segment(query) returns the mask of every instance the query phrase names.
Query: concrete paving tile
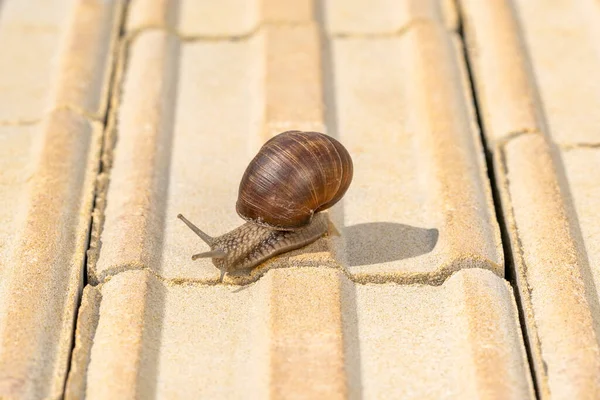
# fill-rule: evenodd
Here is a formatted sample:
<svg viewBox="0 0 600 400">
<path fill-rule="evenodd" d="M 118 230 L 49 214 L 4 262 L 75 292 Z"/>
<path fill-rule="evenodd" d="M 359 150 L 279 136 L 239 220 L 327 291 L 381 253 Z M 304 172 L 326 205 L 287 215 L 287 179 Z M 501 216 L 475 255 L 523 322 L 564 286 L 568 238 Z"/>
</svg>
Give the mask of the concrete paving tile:
<svg viewBox="0 0 600 400">
<path fill-rule="evenodd" d="M 316 26 L 310 25 L 294 27 L 270 27 L 250 39 L 232 42 L 182 42 L 162 31 L 149 31 L 139 35 L 131 45 L 117 128 L 118 141 L 114 154 L 114 164 L 107 196 L 106 218 L 98 263 L 89 265 L 92 278 L 98 281 L 110 274 L 125 268 L 150 268 L 167 277 L 203 280 L 218 278 L 218 272 L 209 260 L 191 261 L 191 254 L 198 252 L 200 242 L 175 216 L 181 212 L 200 225 L 208 232 L 217 235 L 239 226 L 242 222 L 235 212 L 235 203 L 240 179 L 248 163 L 269 136 L 279 131 L 292 128 L 310 130 L 323 128 L 323 112 Z M 283 43 L 296 43 L 295 50 L 286 50 Z M 265 82 L 264 71 L 271 71 Z"/>
<path fill-rule="evenodd" d="M 399 38 L 367 39 L 336 39 L 333 44 L 336 103 L 339 137 L 353 156 L 355 177 L 343 203 L 343 230 L 341 238 L 335 238 L 338 259 L 359 279 L 374 275 L 384 276 L 393 274 L 406 280 L 442 281 L 450 271 L 466 267 L 479 266 L 503 275 L 503 255 L 478 135 L 464 89 L 463 80 L 451 39 L 442 27 L 432 24 L 419 24 Z"/>
<path fill-rule="evenodd" d="M 600 143 L 600 137 L 597 132 L 600 124 L 600 116 L 597 111 L 600 106 L 600 49 L 599 45 L 600 35 L 600 3 L 593 0 L 555 1 L 550 3 L 542 0 L 528 1 L 516 0 L 514 7 L 522 28 L 524 45 L 527 50 L 550 132 L 554 141 L 561 144 L 584 143 Z"/>
<path fill-rule="evenodd" d="M 496 175 L 514 263 L 516 282 L 519 290 L 538 390 L 541 397 L 575 398 L 598 397 L 600 358 L 600 347 L 598 340 L 600 329 L 595 250 L 588 237 L 593 236 L 595 219 L 589 209 L 589 196 L 595 195 L 583 165 L 593 168 L 593 156 L 584 156 L 593 149 L 584 147 L 561 153 L 549 144 L 554 141 L 566 145 L 592 140 L 587 132 L 596 117 L 589 113 L 585 116 L 578 111 L 587 109 L 587 104 L 574 113 L 567 110 L 580 104 L 571 94 L 580 93 L 582 101 L 593 104 L 595 96 L 583 96 L 588 87 L 578 79 L 584 72 L 573 69 L 572 56 L 556 57 L 558 46 L 579 55 L 579 68 L 587 69 L 596 59 L 590 40 L 595 34 L 581 10 L 595 16 L 591 3 L 581 2 L 543 4 L 539 2 L 482 2 L 463 0 L 462 5 L 468 42 L 468 52 L 475 74 L 475 81 L 489 148 L 493 155 Z M 566 13 L 558 18 L 557 9 L 561 9 Z"/>
<path fill-rule="evenodd" d="M 405 29 L 414 22 L 424 20 L 441 24 L 452 30 L 457 30 L 458 22 L 454 0 L 377 0 L 373 1 L 357 0 L 326 0 L 324 10 L 328 31 L 334 35 L 386 34 L 398 33 Z"/>
<path fill-rule="evenodd" d="M 309 23 L 303 26 L 288 27 L 284 26 L 265 29 L 264 40 L 266 51 L 265 78 L 265 133 L 264 140 L 284 131 L 298 129 L 321 132 L 325 132 L 324 115 L 322 70 L 319 38 L 317 28 L 314 24 Z"/>
<path fill-rule="evenodd" d="M 161 31 L 151 31 L 140 36 L 129 52 L 129 68 L 136 72 L 128 75 L 122 89 L 122 114 L 118 120 L 118 146 L 111 161 L 115 166 L 111 174 L 109 198 L 101 243 L 101 255 L 96 268 L 91 264 L 89 273 L 92 280 L 98 271 L 115 267 L 140 268 L 144 267 L 158 269 L 162 247 L 162 228 L 164 214 L 161 210 L 166 200 L 173 124 L 175 103 L 174 98 L 177 83 L 179 52 L 179 43 L 175 37 Z M 111 197 L 111 191 L 118 194 Z"/>
<path fill-rule="evenodd" d="M 6 155 L 12 162 L 2 170 L 0 187 L 4 205 L 11 208 L 2 211 L 13 215 L 5 220 L 13 232 L 2 231 L 2 244 L 12 243 L 9 249 L 2 249 L 4 255 L 0 275 L 0 398 L 58 398 L 62 393 L 68 367 L 77 303 L 83 279 L 83 263 L 87 242 L 95 179 L 99 163 L 102 126 L 67 110 L 58 110 L 49 114 L 37 125 L 2 128 L 1 139 L 11 153 Z"/>
<path fill-rule="evenodd" d="M 313 19 L 314 8 L 313 0 L 226 0 L 218 2 L 210 1 L 180 0 L 133 0 L 128 10 L 127 31 L 131 32 L 149 28 L 159 28 L 173 31 L 183 37 L 215 37 L 244 36 L 254 33 L 263 23 L 297 23 L 308 22 Z"/>
<path fill-rule="evenodd" d="M 91 316 L 80 319 L 73 367 L 66 393 L 73 398 L 111 398 L 115 396 L 174 398 L 238 398 L 251 394 L 253 398 L 275 397 L 314 398 L 379 398 L 384 397 L 419 398 L 534 398 L 514 302 L 509 285 L 491 272 L 477 269 L 459 272 L 441 286 L 363 285 L 353 283 L 334 269 L 301 268 L 269 271 L 260 281 L 243 288 L 235 287 L 176 284 L 161 280 L 147 271 L 129 271 L 119 274 L 100 286 L 85 291 L 82 314 Z M 83 380 L 85 384 L 70 386 Z"/>
<path fill-rule="evenodd" d="M 475 77 L 475 84 L 478 94 L 478 102 L 480 114 L 485 125 L 485 133 L 489 140 L 503 140 L 515 133 L 534 132 L 542 129 L 543 117 L 537 94 L 533 77 L 529 68 L 528 56 L 525 50 L 519 25 L 513 8 L 510 1 L 498 1 L 484 2 L 476 0 L 461 0 L 463 23 L 465 27 L 466 45 Z"/>
<path fill-rule="evenodd" d="M 116 44 L 121 26 L 125 3 L 117 0 L 109 1 L 96 0 L 77 3 L 74 7 L 67 32 L 64 40 L 56 77 L 53 83 L 53 96 L 51 104 L 59 106 L 67 105 L 95 119 L 103 120 L 105 116 L 113 64 L 116 53 Z"/>
<path fill-rule="evenodd" d="M 96 287 L 88 285 L 83 290 L 82 298 L 77 317 L 77 325 L 75 333 L 70 366 L 64 394 L 64 399 L 81 399 L 86 390 L 86 380 L 87 372 L 90 361 L 90 354 L 88 350 L 92 347 L 99 319 L 99 306 L 102 298 L 100 290 Z"/>
<path fill-rule="evenodd" d="M 262 14 L 262 18 L 264 22 L 273 23 L 298 23 L 309 22 L 315 18 L 317 10 L 318 0 L 262 0 L 262 6 L 261 10 Z"/>
<path fill-rule="evenodd" d="M 13 238 L 20 236 L 19 229 L 22 228 L 26 211 L 20 211 L 27 196 L 28 182 L 34 174 L 36 168 L 33 155 L 33 143 L 39 141 L 40 131 L 38 124 L 19 126 L 0 126 L 0 221 L 3 221 L 0 225 L 0 276 L 10 269 L 9 261 L 12 257 L 17 243 Z"/>
<path fill-rule="evenodd" d="M 342 327 L 341 282 L 348 279 L 337 270 L 333 269 L 304 268 L 275 270 L 268 273 L 264 284 L 269 285 L 270 297 L 270 322 L 269 326 L 271 363 L 270 393 L 273 398 L 316 398 L 339 399 L 348 398 Z"/>
<path fill-rule="evenodd" d="M 509 285 L 489 271 L 475 269 L 459 271 L 440 287 L 389 284 L 375 285 L 355 285 L 353 299 L 344 299 L 345 305 L 354 301 L 356 309 L 354 317 L 349 311 L 344 315 L 352 318 L 345 322 L 346 333 L 353 329 L 355 334 L 349 333 L 348 363 L 355 362 L 350 368 L 356 368 L 349 380 L 353 390 L 357 390 L 365 398 L 512 398 L 517 399 L 534 398 L 524 348 L 520 334 L 516 308 Z"/>
<path fill-rule="evenodd" d="M 558 172 L 551 150 L 541 135 L 524 135 L 510 141 L 505 148 L 507 192 L 510 197 L 515 224 L 511 227 L 515 252 L 516 268 L 523 271 L 524 281 L 518 282 L 520 290 L 526 293 L 524 305 L 528 316 L 528 332 L 534 346 L 539 346 L 535 351 L 534 363 L 541 395 L 546 396 L 551 395 L 560 398 L 592 398 L 600 395 L 600 348 L 598 340 L 600 309 L 598 305 L 598 295 L 589 266 L 577 237 L 579 228 L 568 210 L 568 189 L 559 183 Z"/>
<path fill-rule="evenodd" d="M 181 212 L 212 235 L 222 234 L 241 224 L 234 211 L 239 180 L 247 164 L 265 140 L 277 132 L 288 129 L 323 129 L 324 115 L 319 40 L 314 24 L 299 26 L 270 27 L 248 39 L 233 41 L 183 41 L 163 31 L 147 31 L 132 40 L 118 119 L 114 166 L 110 181 L 98 262 L 90 264 L 90 278 L 96 283 L 121 270 L 149 268 L 169 279 L 216 280 L 219 275 L 209 259 L 191 262 L 190 255 L 198 252 L 199 241 L 175 216 Z M 332 46 L 336 93 L 334 110 L 341 141 L 347 145 L 357 165 L 355 178 L 343 206 L 333 218 L 343 236 L 321 240 L 311 248 L 279 258 L 295 265 L 335 264 L 330 253 L 355 276 L 365 280 L 440 281 L 459 268 L 479 266 L 503 273 L 502 251 L 477 131 L 450 35 L 440 26 L 425 23 L 400 38 L 336 40 Z M 433 67 L 429 59 L 444 60 Z M 265 265 L 257 274 L 277 264 Z M 314 258 L 300 256 L 305 252 L 313 254 Z M 283 44 L 294 42 L 293 50 Z"/>
<path fill-rule="evenodd" d="M 489 124 L 488 130 L 491 137 L 498 139 L 515 132 L 544 130 L 558 143 L 565 145 L 580 143 L 599 143 L 597 128 L 600 118 L 595 111 L 600 105 L 600 85 L 594 77 L 600 69 L 600 54 L 597 43 L 600 36 L 597 20 L 600 15 L 600 6 L 591 0 L 559 1 L 550 4 L 544 1 L 484 2 L 472 0 L 462 0 L 468 41 L 471 48 L 470 56 L 475 68 L 483 112 Z"/>
<path fill-rule="evenodd" d="M 89 306 L 99 309 L 99 320 L 89 347 L 77 347 L 76 352 L 88 353 L 89 363 L 85 377 L 85 392 L 75 392 L 73 387 L 66 390 L 75 398 L 91 398 L 132 397 L 187 398 L 239 398 L 250 393 L 256 398 L 266 398 L 269 390 L 269 296 L 267 280 L 242 289 L 224 286 L 196 286 L 164 284 L 146 271 L 127 271 L 116 276 L 94 291 L 101 291 L 101 303 Z M 68 384 L 76 379 L 71 376 Z"/>
<path fill-rule="evenodd" d="M 600 204 L 600 187 L 596 174 L 589 171 L 600 171 L 600 148 L 581 148 L 568 151 L 562 153 L 565 170 L 576 213 L 577 221 L 581 231 L 582 238 L 590 269 L 593 275 L 595 289 L 597 294 L 600 287 L 600 213 L 598 213 L 598 204 Z"/>
<path fill-rule="evenodd" d="M 63 106 L 69 106 L 98 118 L 103 117 L 111 67 L 111 54 L 119 27 L 122 2 L 97 0 L 76 4 L 70 0 L 63 0 L 51 3 L 39 0 L 5 1 L 0 19 L 0 123 L 26 123 L 40 120 L 45 112 Z"/>
</svg>

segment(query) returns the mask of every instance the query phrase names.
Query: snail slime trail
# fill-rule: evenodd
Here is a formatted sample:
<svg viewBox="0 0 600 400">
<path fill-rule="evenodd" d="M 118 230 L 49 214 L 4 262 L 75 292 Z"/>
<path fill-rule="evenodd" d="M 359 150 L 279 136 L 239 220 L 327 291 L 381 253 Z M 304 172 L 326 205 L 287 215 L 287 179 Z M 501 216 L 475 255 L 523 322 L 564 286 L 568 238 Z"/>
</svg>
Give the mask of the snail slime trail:
<svg viewBox="0 0 600 400">
<path fill-rule="evenodd" d="M 210 251 L 193 255 L 191 259 L 212 258 L 213 263 L 221 272 L 221 282 L 225 273 L 250 269 L 275 256 L 311 244 L 328 231 L 328 218 L 322 211 L 332 206 L 342 198 L 351 183 L 353 172 L 353 165 L 349 153 L 341 143 L 326 135 L 316 132 L 287 131 L 277 135 L 264 144 L 247 168 L 240 183 L 236 211 L 247 223 L 221 236 L 211 237 L 179 213 L 178 217 L 210 247 Z"/>
</svg>

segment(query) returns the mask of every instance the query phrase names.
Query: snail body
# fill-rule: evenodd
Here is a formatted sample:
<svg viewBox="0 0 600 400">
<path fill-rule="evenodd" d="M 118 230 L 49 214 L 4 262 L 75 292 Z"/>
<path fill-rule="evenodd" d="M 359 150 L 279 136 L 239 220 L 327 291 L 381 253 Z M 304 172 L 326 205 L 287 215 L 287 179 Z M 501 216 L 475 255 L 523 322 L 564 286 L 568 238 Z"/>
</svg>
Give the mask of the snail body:
<svg viewBox="0 0 600 400">
<path fill-rule="evenodd" d="M 245 171 L 240 184 L 236 212 L 248 222 L 224 235 L 213 238 L 202 231 L 179 213 L 178 217 L 210 246 L 210 251 L 192 256 L 192 260 L 211 257 L 213 263 L 221 272 L 221 280 L 225 273 L 252 268 L 276 255 L 302 247 L 315 241 L 328 231 L 328 220 L 326 215 L 319 212 L 330 207 L 340 200 L 350 185 L 353 173 L 352 161 L 347 151 L 337 140 L 317 132 L 288 131 L 280 134 L 267 141 Z"/>
</svg>

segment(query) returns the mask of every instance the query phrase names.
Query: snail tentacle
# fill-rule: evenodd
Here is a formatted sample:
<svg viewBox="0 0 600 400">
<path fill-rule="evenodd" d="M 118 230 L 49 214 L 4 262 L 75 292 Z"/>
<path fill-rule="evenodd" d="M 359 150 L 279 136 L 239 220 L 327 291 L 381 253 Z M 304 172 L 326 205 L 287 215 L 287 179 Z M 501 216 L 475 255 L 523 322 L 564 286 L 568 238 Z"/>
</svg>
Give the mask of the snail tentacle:
<svg viewBox="0 0 600 400">
<path fill-rule="evenodd" d="M 215 239 L 199 229 L 199 228 L 181 214 L 178 214 L 177 217 L 181 220 L 195 233 L 207 244 L 211 247 Z"/>
</svg>

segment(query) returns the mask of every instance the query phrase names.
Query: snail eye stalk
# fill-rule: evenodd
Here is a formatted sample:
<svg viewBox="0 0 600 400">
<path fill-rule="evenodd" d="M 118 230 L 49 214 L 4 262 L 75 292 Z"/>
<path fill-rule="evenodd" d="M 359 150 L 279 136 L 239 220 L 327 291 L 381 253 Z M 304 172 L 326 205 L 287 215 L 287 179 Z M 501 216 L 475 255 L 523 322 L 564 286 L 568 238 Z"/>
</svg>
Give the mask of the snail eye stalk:
<svg viewBox="0 0 600 400">
<path fill-rule="evenodd" d="M 178 214 L 177 217 L 181 220 L 195 233 L 207 244 L 210 246 L 214 243 L 214 238 L 202 231 L 196 226 L 181 214 Z"/>
</svg>

